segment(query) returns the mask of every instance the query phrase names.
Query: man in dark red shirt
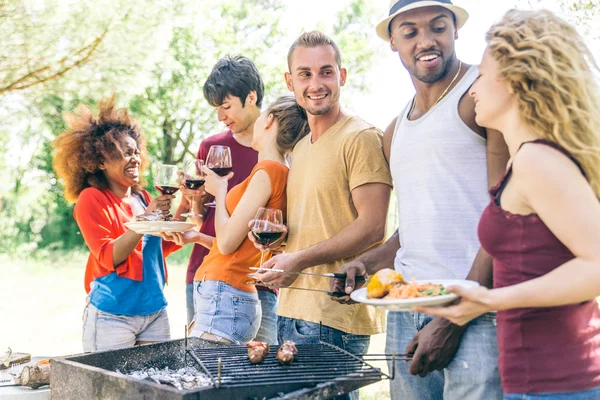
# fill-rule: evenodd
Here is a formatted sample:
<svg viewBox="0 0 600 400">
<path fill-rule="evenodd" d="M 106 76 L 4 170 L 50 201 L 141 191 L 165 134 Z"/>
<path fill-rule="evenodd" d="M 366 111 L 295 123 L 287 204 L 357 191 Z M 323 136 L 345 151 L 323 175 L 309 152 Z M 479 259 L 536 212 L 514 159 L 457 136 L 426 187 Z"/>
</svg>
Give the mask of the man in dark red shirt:
<svg viewBox="0 0 600 400">
<path fill-rule="evenodd" d="M 229 190 L 247 178 L 257 162 L 258 154 L 251 146 L 255 121 L 259 117 L 264 93 L 264 85 L 256 67 L 252 61 L 242 56 L 226 56 L 217 62 L 204 85 L 204 95 L 208 102 L 216 108 L 218 120 L 224 123 L 228 130 L 209 137 L 202 141 L 197 155 L 198 159 L 206 160 L 210 147 L 214 145 L 228 146 L 231 151 L 233 177 L 228 182 Z M 273 290 L 258 287 L 258 294 L 261 301 L 262 313 L 261 325 L 256 340 L 277 344 L 277 317 L 275 313 L 277 302 L 277 294 Z M 186 299 L 188 323 L 194 318 L 193 292 L 193 283 L 195 272 L 202 263 L 209 250 L 201 245 L 195 244 L 188 266 L 186 278 Z M 193 208 L 203 215 L 200 232 L 215 237 L 214 216 L 214 208 L 204 206 L 205 202 L 212 201 L 212 195 L 199 196 Z M 176 215 L 186 212 L 189 207 L 187 200 L 182 200 Z"/>
</svg>

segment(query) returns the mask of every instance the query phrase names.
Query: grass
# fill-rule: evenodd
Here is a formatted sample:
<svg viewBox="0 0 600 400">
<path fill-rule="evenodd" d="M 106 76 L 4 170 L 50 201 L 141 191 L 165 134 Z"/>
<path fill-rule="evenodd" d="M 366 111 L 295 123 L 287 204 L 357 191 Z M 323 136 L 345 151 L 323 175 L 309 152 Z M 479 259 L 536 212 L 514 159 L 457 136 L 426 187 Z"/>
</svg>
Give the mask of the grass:
<svg viewBox="0 0 600 400">
<path fill-rule="evenodd" d="M 85 292 L 83 286 L 83 273 L 88 253 L 49 253 L 43 257 L 15 259 L 0 255 L 0 265 L 2 265 L 2 278 L 0 278 L 0 353 L 4 352 L 9 345 L 13 351 L 30 353 L 35 356 L 60 356 L 81 353 L 81 333 L 82 316 L 85 300 Z M 169 303 L 168 310 L 171 326 L 171 334 L 173 339 L 183 338 L 186 319 L 185 306 L 185 275 L 190 249 L 184 249 L 168 258 L 169 283 L 165 291 Z M 389 398 L 389 386 L 386 380 L 361 389 L 361 399 L 376 400 Z M 385 335 L 377 335 L 372 338 L 369 352 L 375 354 L 384 354 Z M 385 363 L 373 363 L 385 372 L 388 370 Z"/>
</svg>

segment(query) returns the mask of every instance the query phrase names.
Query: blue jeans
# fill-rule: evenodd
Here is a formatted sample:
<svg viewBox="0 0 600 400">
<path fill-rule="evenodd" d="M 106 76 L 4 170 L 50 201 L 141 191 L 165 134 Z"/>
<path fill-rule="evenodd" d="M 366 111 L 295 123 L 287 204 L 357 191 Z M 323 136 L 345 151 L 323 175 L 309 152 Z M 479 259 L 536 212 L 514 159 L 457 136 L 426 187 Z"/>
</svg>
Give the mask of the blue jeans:
<svg viewBox="0 0 600 400">
<path fill-rule="evenodd" d="M 297 319 L 293 319 L 279 316 L 278 321 L 278 338 L 280 343 L 286 340 L 290 340 L 298 344 L 319 344 L 319 324 Z M 358 355 L 366 354 L 370 343 L 370 335 L 356 335 L 347 333 L 334 328 L 329 327 L 322 325 L 321 341 L 332 344 L 345 350 L 350 353 Z M 359 398 L 357 390 L 348 394 L 334 397 L 334 399 L 339 400 L 347 399 L 356 400 Z"/>
<path fill-rule="evenodd" d="M 277 334 L 277 323 L 278 317 L 276 313 L 277 305 L 277 295 L 270 291 L 258 290 L 258 296 L 260 300 L 262 312 L 262 316 L 260 326 L 255 338 L 255 340 L 269 343 L 271 345 L 278 345 Z"/>
<path fill-rule="evenodd" d="M 423 399 L 434 400 L 448 399 L 475 400 L 501 400 L 503 396 L 497 362 L 498 356 L 496 333 L 496 319 L 494 314 L 490 313 L 482 316 L 472 321 L 463 334 L 461 342 L 455 355 L 443 371 L 433 371 L 423 378 L 416 376 L 410 375 L 408 371 L 409 363 L 402 361 L 396 362 L 395 371 L 395 379 L 390 381 L 390 390 L 391 398 L 395 400 L 419 400 Z M 433 318 L 424 314 L 409 312 L 389 312 L 387 326 L 386 353 L 402 354 L 415 335 L 429 323 Z M 391 373 L 392 365 L 390 360 L 389 367 Z"/>
<path fill-rule="evenodd" d="M 504 400 L 595 400 L 600 399 L 600 387 L 596 387 L 598 388 L 587 390 L 574 392 L 558 393 L 542 393 L 520 394 L 504 394 Z"/>
<path fill-rule="evenodd" d="M 196 322 L 190 336 L 199 337 L 205 332 L 228 340 L 235 343 L 240 344 L 250 341 L 256 336 L 260 324 L 262 313 L 257 293 L 242 291 L 222 281 L 194 281 L 195 313 Z"/>
<path fill-rule="evenodd" d="M 194 304 L 194 285 L 193 283 L 191 284 L 186 284 L 186 304 L 187 320 L 188 326 L 194 318 L 195 311 Z"/>
</svg>

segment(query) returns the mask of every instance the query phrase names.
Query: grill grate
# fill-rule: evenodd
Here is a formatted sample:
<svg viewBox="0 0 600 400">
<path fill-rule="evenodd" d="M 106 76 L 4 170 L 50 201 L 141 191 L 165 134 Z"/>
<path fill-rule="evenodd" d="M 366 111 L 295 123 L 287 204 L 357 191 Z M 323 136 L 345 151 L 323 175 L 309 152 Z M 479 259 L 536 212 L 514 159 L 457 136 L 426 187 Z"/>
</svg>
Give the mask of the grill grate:
<svg viewBox="0 0 600 400">
<path fill-rule="evenodd" d="M 247 346 L 230 346 L 207 349 L 189 349 L 190 355 L 213 380 L 216 387 L 233 387 L 253 385 L 263 385 L 300 384 L 310 386 L 335 380 L 369 381 L 381 379 L 385 375 L 379 369 L 367 364 L 364 360 L 349 353 L 335 346 L 323 342 L 319 344 L 297 344 L 298 353 L 293 363 L 283 366 L 276 358 L 277 347 L 271 348 L 269 353 L 263 362 L 258 364 L 253 364 L 248 360 Z M 219 375 L 219 358 L 221 362 L 221 370 Z"/>
</svg>

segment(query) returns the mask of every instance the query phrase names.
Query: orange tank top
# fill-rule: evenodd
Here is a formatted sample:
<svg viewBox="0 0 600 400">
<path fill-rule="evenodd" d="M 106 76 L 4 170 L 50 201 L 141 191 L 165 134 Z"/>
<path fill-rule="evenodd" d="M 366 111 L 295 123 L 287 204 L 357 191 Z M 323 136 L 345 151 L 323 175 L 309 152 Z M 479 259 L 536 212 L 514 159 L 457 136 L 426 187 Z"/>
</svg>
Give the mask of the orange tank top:
<svg viewBox="0 0 600 400">
<path fill-rule="evenodd" d="M 236 251 L 225 256 L 219 251 L 215 238 L 210 251 L 196 272 L 194 280 L 215 280 L 222 281 L 238 289 L 249 292 L 256 292 L 255 286 L 243 283 L 249 279 L 247 275 L 253 272 L 249 267 L 258 266 L 260 262 L 260 252 L 247 237 L 246 237 Z M 259 170 L 264 170 L 270 178 L 272 193 L 265 207 L 283 210 L 281 214 L 286 215 L 286 187 L 289 168 L 276 161 L 265 160 L 257 163 L 248 177 L 242 182 L 230 190 L 226 197 L 226 206 L 228 213 L 232 214 L 246 190 L 254 174 Z M 265 261 L 271 255 L 265 254 Z"/>
</svg>

